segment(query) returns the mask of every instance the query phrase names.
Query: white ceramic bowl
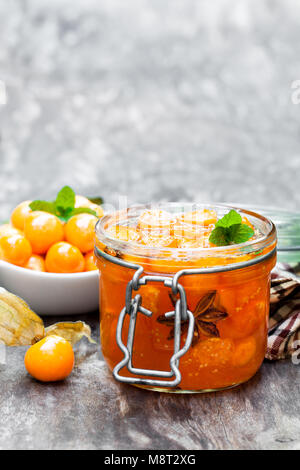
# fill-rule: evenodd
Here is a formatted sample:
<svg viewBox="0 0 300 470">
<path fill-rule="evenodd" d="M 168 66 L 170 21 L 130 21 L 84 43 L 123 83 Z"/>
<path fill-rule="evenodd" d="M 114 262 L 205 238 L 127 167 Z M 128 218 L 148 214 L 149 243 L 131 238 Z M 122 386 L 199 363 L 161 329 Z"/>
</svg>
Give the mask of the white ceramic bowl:
<svg viewBox="0 0 300 470">
<path fill-rule="evenodd" d="M 39 272 L 19 267 L 0 260 L 0 286 L 17 295 L 24 299 L 29 305 L 33 311 L 40 315 L 58 315 L 81 314 L 91 312 L 98 309 L 99 301 L 99 274 L 97 270 L 87 272 L 71 274 L 60 274 Z"/>
</svg>

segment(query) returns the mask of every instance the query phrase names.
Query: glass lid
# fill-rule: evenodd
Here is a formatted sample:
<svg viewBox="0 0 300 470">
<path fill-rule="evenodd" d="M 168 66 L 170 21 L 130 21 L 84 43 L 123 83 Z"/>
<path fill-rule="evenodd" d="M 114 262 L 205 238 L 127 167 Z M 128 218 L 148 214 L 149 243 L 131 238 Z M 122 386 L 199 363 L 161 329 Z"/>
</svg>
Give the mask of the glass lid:
<svg viewBox="0 0 300 470">
<path fill-rule="evenodd" d="M 230 259 L 232 263 L 238 263 L 244 256 L 258 257 L 262 255 L 263 250 L 271 251 L 274 247 L 276 242 L 276 231 L 274 225 L 266 218 L 252 211 L 222 204 L 172 203 L 168 202 L 133 206 L 121 211 L 116 211 L 103 217 L 98 223 L 96 229 L 97 240 L 103 249 L 114 249 L 120 256 L 127 255 L 159 259 L 190 260 L 202 258 L 220 258 L 220 263 L 223 258 Z M 208 243 L 208 237 L 206 233 L 213 229 L 217 221 L 233 209 L 254 228 L 254 237 L 243 243 L 218 246 Z M 195 237 L 195 245 L 192 238 L 187 239 L 191 230 L 194 234 L 198 227 L 200 231 Z M 205 213 L 206 220 L 204 228 L 197 218 Z M 153 225 L 153 214 L 159 214 L 159 222 L 157 226 Z M 194 221 L 187 220 L 191 215 L 197 217 Z M 136 240 L 136 233 L 141 236 L 143 240 Z M 165 238 L 161 236 L 166 227 L 167 231 Z M 134 237 L 128 236 L 128 230 L 134 233 Z M 120 237 L 124 232 L 125 227 L 126 238 Z M 204 242 L 199 244 L 199 240 Z"/>
</svg>

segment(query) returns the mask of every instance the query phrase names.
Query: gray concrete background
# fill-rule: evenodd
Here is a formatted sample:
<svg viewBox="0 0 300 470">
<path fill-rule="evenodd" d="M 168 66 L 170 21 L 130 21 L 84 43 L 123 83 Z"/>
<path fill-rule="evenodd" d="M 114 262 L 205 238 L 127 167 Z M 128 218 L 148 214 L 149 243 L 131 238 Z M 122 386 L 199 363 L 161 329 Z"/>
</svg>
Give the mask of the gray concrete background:
<svg viewBox="0 0 300 470">
<path fill-rule="evenodd" d="M 116 203 L 118 195 L 127 195 L 131 203 L 158 200 L 231 201 L 300 209 L 299 183 L 300 105 L 291 104 L 291 83 L 300 78 L 300 3 L 295 0 L 206 0 L 50 0 L 0 0 L 0 79 L 7 85 L 8 103 L 0 108 L 0 218 L 5 219 L 15 204 L 27 198 L 51 198 L 63 184 L 71 184 L 78 193 L 104 196 L 107 202 Z M 288 361 L 273 363 L 265 362 L 260 372 L 248 383 L 231 391 L 200 396 L 169 396 L 147 392 L 118 384 L 112 378 L 101 358 L 99 344 L 89 347 L 83 342 L 79 347 L 79 361 L 71 377 L 61 384 L 48 385 L 37 383 L 27 375 L 23 365 L 24 347 L 7 350 L 7 362 L 0 370 L 0 448 L 43 449 L 223 449 L 300 448 L 299 368 Z M 84 318 L 92 325 L 94 338 L 98 339 L 98 319 L 95 313 Z"/>
<path fill-rule="evenodd" d="M 115 203 L 119 194 L 128 196 L 131 203 L 159 200 L 229 201 L 272 205 L 294 209 L 300 208 L 299 180 L 300 106 L 291 103 L 291 83 L 300 78 L 300 5 L 298 1 L 238 0 L 125 0 L 54 0 L 47 2 L 36 0 L 0 0 L 0 79 L 7 84 L 8 104 L 0 109 L 0 217 L 5 218 L 12 207 L 22 199 L 53 196 L 63 184 L 69 183 L 79 192 L 89 195 L 103 195 L 107 201 Z"/>
</svg>

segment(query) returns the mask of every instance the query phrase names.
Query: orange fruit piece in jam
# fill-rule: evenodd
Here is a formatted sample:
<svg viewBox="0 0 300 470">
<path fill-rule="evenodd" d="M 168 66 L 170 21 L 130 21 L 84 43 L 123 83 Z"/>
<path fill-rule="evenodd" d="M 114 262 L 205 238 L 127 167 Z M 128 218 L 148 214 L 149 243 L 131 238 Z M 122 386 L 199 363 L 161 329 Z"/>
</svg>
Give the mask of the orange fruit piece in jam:
<svg viewBox="0 0 300 470">
<path fill-rule="evenodd" d="M 9 235 L 5 235 L 0 238 L 0 259 L 19 266 L 23 266 L 27 262 L 30 257 L 32 253 L 32 249 L 30 244 L 28 240 L 22 235 L 18 234 L 13 234 Z"/>
<path fill-rule="evenodd" d="M 187 224 L 191 224 L 207 226 L 214 224 L 217 222 L 217 214 L 215 210 L 209 209 L 204 209 L 202 210 L 198 210 L 186 212 L 179 216 L 178 220 Z"/>
<path fill-rule="evenodd" d="M 241 367 L 247 365 L 250 361 L 255 355 L 257 347 L 255 337 L 251 336 L 247 338 L 242 340 L 237 344 L 232 358 L 232 362 L 234 366 Z"/>
<path fill-rule="evenodd" d="M 231 339 L 225 338 L 224 339 L 218 338 L 210 338 L 199 342 L 195 346 L 190 348 L 188 352 L 184 355 L 180 361 L 180 368 L 185 386 L 192 387 L 200 380 L 205 382 L 207 379 L 207 374 L 210 376 L 215 374 L 221 370 L 225 371 L 230 366 L 234 350 L 234 343 Z"/>
<path fill-rule="evenodd" d="M 206 248 L 211 246 L 207 236 L 205 235 L 204 235 L 192 238 L 178 238 L 176 244 L 177 248 L 185 249 L 194 248 Z"/>
<path fill-rule="evenodd" d="M 140 240 L 140 234 L 132 227 L 124 226 L 120 225 L 116 225 L 109 228 L 108 232 L 109 236 L 118 240 L 125 241 L 136 242 Z"/>
<path fill-rule="evenodd" d="M 154 248 L 175 247 L 177 246 L 176 241 L 173 237 L 169 236 L 170 235 L 162 234 L 145 233 L 142 235 L 141 242 L 142 244 Z"/>
<path fill-rule="evenodd" d="M 219 323 L 218 326 L 221 336 L 226 336 L 235 339 L 240 339 L 251 335 L 260 328 L 267 327 L 267 304 L 261 300 L 252 300 L 242 307 L 237 307 L 233 310 L 229 310 L 230 314 L 228 318 Z"/>
<path fill-rule="evenodd" d="M 74 353 L 71 344 L 63 338 L 56 335 L 51 336 L 47 336 L 40 341 L 29 348 L 25 356 L 24 362 L 26 369 L 31 376 L 42 382 L 51 382 L 63 380 L 71 373 L 74 365 Z"/>
<path fill-rule="evenodd" d="M 155 210 L 147 210 L 143 212 L 140 216 L 138 220 L 137 227 L 139 230 L 146 231 L 156 231 L 162 229 L 168 229 L 170 234 L 172 231 L 172 227 L 174 226 L 175 220 L 174 216 L 170 213 L 166 211 L 157 209 Z"/>
</svg>

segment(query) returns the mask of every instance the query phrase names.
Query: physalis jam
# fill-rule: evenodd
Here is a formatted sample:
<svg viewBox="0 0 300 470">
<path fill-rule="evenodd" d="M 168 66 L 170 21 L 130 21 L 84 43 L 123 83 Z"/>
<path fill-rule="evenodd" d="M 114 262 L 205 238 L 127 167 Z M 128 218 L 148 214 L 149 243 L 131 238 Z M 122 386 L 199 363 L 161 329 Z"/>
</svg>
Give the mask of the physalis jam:
<svg viewBox="0 0 300 470">
<path fill-rule="evenodd" d="M 276 262 L 276 229 L 271 221 L 251 211 L 220 205 L 168 203 L 153 205 L 135 206 L 103 217 L 97 224 L 95 253 L 100 274 L 100 330 L 102 350 L 106 362 L 117 380 L 150 389 L 174 393 L 214 391 L 241 384 L 251 378 L 258 370 L 264 358 L 267 340 L 267 328 L 269 309 L 270 273 Z"/>
</svg>

